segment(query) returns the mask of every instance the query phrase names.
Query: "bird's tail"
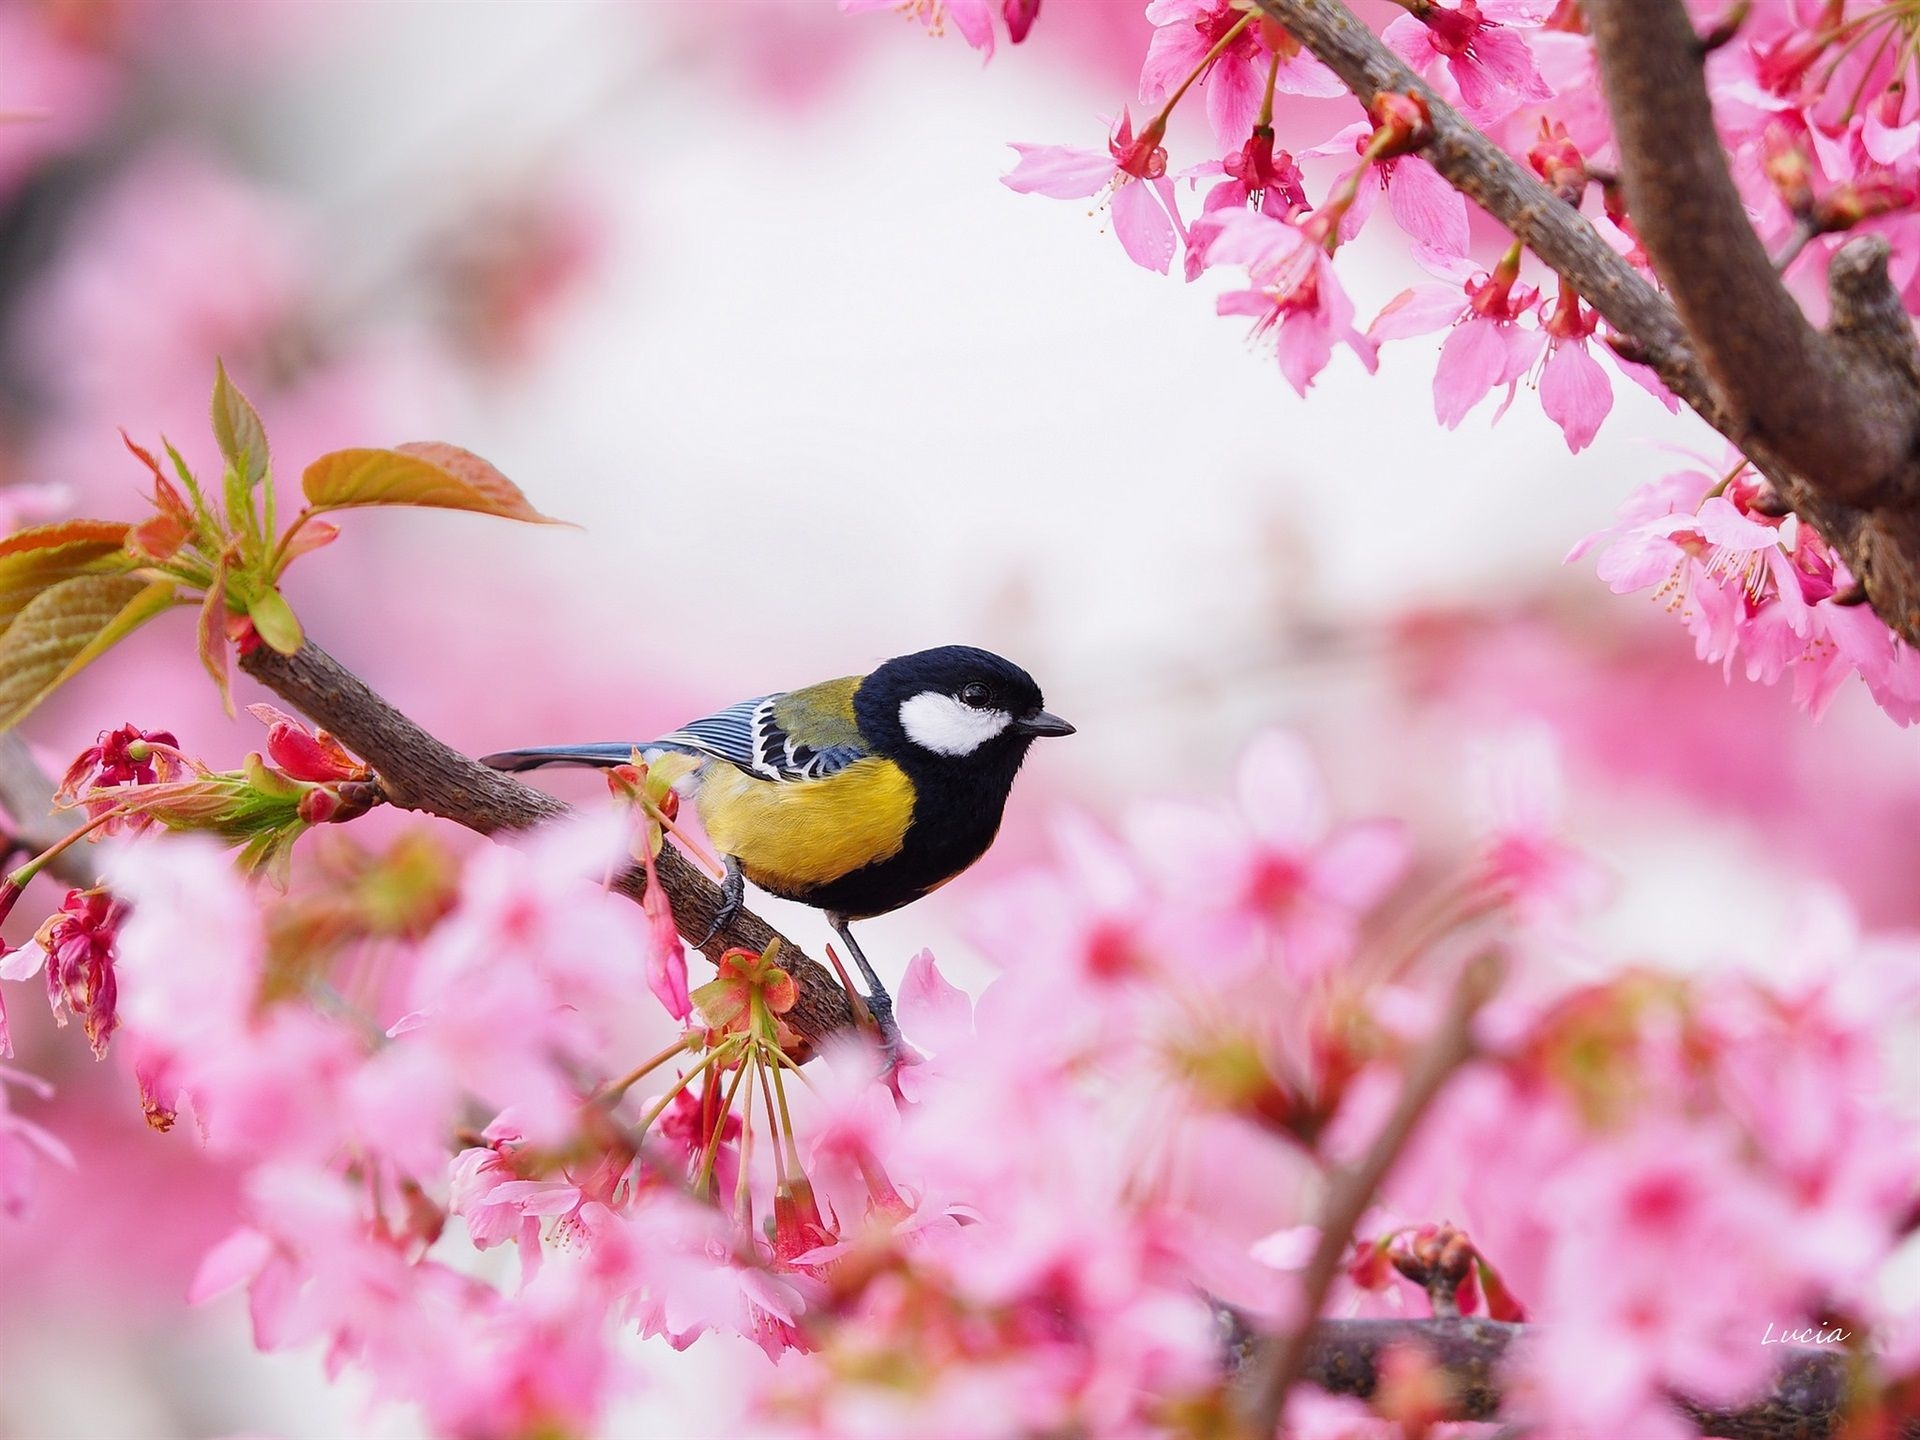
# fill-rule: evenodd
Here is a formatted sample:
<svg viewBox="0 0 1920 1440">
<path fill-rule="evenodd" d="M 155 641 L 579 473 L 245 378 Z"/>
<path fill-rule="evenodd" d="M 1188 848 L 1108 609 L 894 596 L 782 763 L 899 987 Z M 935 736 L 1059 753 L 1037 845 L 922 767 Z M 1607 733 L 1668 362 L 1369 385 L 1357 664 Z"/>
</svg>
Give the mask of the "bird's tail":
<svg viewBox="0 0 1920 1440">
<path fill-rule="evenodd" d="M 552 765 L 579 765 L 600 768 L 609 768 L 629 763 L 637 749 L 648 748 L 629 742 L 605 743 L 528 748 L 503 751 L 481 757 L 480 763 L 499 771 L 520 772 Z"/>
</svg>

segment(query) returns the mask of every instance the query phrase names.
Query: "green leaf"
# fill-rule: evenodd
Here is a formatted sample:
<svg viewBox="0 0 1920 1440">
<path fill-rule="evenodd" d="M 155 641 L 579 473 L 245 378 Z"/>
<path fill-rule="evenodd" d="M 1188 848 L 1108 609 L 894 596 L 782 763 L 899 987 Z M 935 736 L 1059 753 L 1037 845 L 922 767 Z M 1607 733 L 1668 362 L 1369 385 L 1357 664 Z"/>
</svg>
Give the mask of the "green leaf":
<svg viewBox="0 0 1920 1440">
<path fill-rule="evenodd" d="M 268 588 L 248 603 L 248 613 L 258 634 L 267 645 L 282 655 L 291 655 L 300 648 L 304 637 L 301 624 L 279 590 Z"/>
<path fill-rule="evenodd" d="M 124 549 L 130 526 L 118 521 L 72 520 L 21 531 L 0 541 L 0 632 L 4 630 L 37 594 L 59 582 L 90 573 L 113 573 L 131 568 L 134 562 Z"/>
<path fill-rule="evenodd" d="M 314 507 L 337 508 L 378 505 L 406 505 L 469 511 L 534 523 L 559 523 L 535 510 L 517 487 L 492 465 L 470 452 L 451 445 L 422 442 L 386 449 L 347 449 L 322 456 L 306 469 L 302 482 L 305 495 Z"/>
<path fill-rule="evenodd" d="M 147 582 L 125 575 L 83 575 L 60 581 L 34 597 L 0 638 L 0 731 L 11 727 L 57 687 L 121 639 L 174 604 L 176 585 L 170 580 Z"/>
<path fill-rule="evenodd" d="M 241 391 L 230 380 L 222 362 L 217 360 L 211 411 L 214 434 L 220 450 L 232 469 L 241 477 L 246 488 L 254 487 L 266 476 L 269 465 L 269 448 L 265 429 L 257 412 Z"/>
</svg>

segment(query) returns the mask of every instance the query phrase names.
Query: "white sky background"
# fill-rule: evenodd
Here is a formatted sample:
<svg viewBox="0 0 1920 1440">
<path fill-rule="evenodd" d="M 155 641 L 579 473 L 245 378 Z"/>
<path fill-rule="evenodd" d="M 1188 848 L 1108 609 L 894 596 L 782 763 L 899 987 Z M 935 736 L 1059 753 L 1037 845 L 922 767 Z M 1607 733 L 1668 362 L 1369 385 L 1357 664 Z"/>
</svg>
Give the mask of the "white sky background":
<svg viewBox="0 0 1920 1440">
<path fill-rule="evenodd" d="M 508 672 L 542 664 L 539 623 L 599 624 L 609 669 L 663 657 L 713 703 L 861 668 L 890 654 L 956 640 L 990 645 L 1027 664 L 1083 735 L 1035 761 L 1045 789 L 1113 800 L 1121 774 L 1218 787 L 1248 733 L 1356 698 L 1344 692 L 1168 693 L 1167 676 L 1225 671 L 1272 636 L 1278 598 L 1322 617 L 1389 614 L 1410 600 L 1489 594 L 1542 575 L 1661 463 L 1644 438 L 1704 439 L 1621 381 L 1616 421 L 1577 458 L 1528 396 L 1493 430 L 1485 407 L 1452 434 L 1432 423 L 1430 347 L 1392 346 L 1374 379 L 1343 351 L 1304 403 L 1200 287 L 1138 271 L 1084 206 L 1006 191 L 1007 139 L 1099 144 L 1102 115 L 1125 99 L 1005 49 L 986 70 L 956 39 L 934 44 L 884 16 L 842 21 L 891 32 L 822 105 L 798 112 L 757 108 L 710 60 L 677 70 L 669 6 L 421 3 L 370 7 L 324 67 L 294 75 L 269 126 L 248 138 L 266 173 L 327 198 L 342 218 L 341 266 L 366 265 L 442 212 L 461 185 L 525 165 L 562 165 L 613 217 L 610 267 L 535 373 L 447 419 L 442 437 L 485 454 L 579 532 L 462 525 L 460 562 L 494 557 L 531 596 L 544 576 L 564 593 L 533 607 L 525 631 L 473 641 Z M 231 1305 L 171 1359 L 175 1384 L 203 1365 L 231 1409 L 217 1420 L 293 1438 L 362 1427 L 309 1361 L 237 1359 L 245 1340 Z M 15 1392 L 9 1418 L 49 1433 L 161 1434 L 132 1382 Z M 1364 320 L 1416 273 L 1386 250 L 1342 258 Z M 875 923 L 881 954 L 940 940 L 952 912 Z M 445 537 L 444 518 L 391 518 L 383 534 Z M 1649 853 L 1650 870 L 1677 886 L 1683 857 Z M 616 738 L 595 734 L 499 735 L 500 743 Z M 1772 924 L 1742 886 L 1753 933 Z M 540 671 L 539 686 L 565 693 L 569 675 Z M 1292 556 L 1276 574 L 1276 533 Z"/>
</svg>

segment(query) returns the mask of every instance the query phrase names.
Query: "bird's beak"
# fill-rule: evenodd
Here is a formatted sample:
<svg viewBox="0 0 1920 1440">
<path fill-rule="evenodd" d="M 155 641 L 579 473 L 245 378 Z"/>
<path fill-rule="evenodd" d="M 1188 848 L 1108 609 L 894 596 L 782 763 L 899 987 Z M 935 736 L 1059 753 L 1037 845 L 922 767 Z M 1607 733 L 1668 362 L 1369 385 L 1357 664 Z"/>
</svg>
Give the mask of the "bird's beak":
<svg viewBox="0 0 1920 1440">
<path fill-rule="evenodd" d="M 1064 719 L 1042 710 L 1017 718 L 1011 726 L 1014 731 L 1022 735 L 1038 737 L 1064 736 L 1076 733 L 1076 727 Z"/>
</svg>

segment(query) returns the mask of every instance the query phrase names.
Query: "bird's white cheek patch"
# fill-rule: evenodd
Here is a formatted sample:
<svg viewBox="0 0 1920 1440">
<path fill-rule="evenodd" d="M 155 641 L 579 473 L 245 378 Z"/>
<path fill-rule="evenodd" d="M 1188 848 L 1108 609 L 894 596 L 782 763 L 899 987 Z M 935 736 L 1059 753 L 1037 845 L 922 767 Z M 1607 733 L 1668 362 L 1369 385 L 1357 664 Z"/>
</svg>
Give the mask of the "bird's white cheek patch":
<svg viewBox="0 0 1920 1440">
<path fill-rule="evenodd" d="M 1011 717 L 1006 711 L 979 709 L 967 706 L 951 696 L 936 692 L 923 692 L 903 702 L 900 708 L 900 720 L 907 737 L 918 746 L 945 756 L 968 755 L 1001 734 L 1011 722 Z"/>
</svg>

